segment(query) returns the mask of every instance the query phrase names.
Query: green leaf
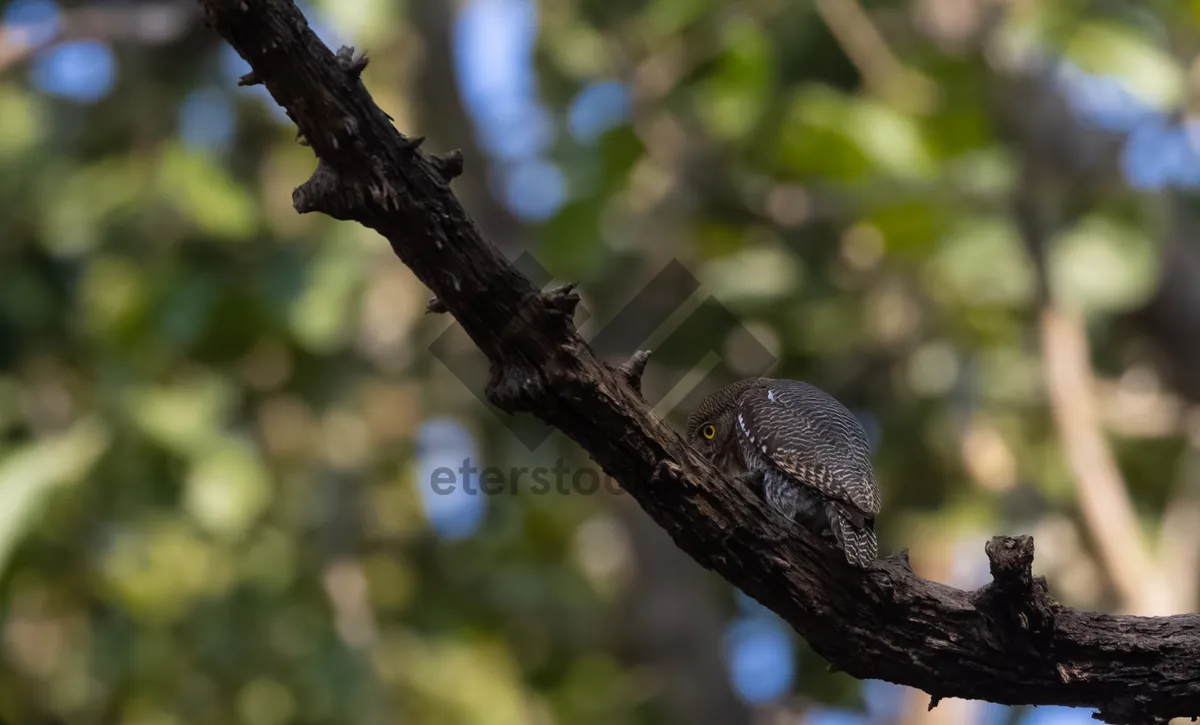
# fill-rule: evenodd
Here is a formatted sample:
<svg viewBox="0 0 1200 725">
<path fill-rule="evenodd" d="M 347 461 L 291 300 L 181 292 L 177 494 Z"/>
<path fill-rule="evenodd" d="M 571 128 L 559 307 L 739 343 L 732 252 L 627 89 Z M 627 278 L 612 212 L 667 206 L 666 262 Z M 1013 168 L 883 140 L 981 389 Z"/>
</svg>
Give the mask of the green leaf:
<svg viewBox="0 0 1200 725">
<path fill-rule="evenodd" d="M 919 200 L 911 200 L 877 205 L 862 220 L 875 227 L 883 234 L 888 252 L 897 253 L 923 261 L 928 253 L 948 230 L 952 222 L 947 211 L 935 203 Z"/>
<path fill-rule="evenodd" d="M 1125 81 L 1129 90 L 1146 102 L 1162 109 L 1173 107 L 1181 100 L 1185 86 L 1184 71 L 1165 49 L 1156 46 L 1129 26 L 1102 22 L 1087 22 L 1082 24 L 1069 40 L 1065 55 L 1090 74 L 1114 76 Z"/>
<path fill-rule="evenodd" d="M 252 195 L 231 177 L 228 171 L 214 162 L 212 158 L 198 153 L 188 152 L 177 146 L 170 146 L 163 153 L 160 169 L 160 183 L 165 198 L 182 212 L 201 230 L 216 237 L 233 240 L 243 239 L 254 234 L 258 223 L 258 216 Z"/>
<path fill-rule="evenodd" d="M 144 435 L 176 453 L 191 458 L 207 455 L 220 440 L 220 429 L 236 400 L 236 391 L 226 379 L 213 375 L 197 375 L 183 383 L 168 387 L 143 386 L 128 393 L 123 398 L 127 413 Z"/>
<path fill-rule="evenodd" d="M 311 351 L 328 352 L 344 343 L 352 331 L 352 306 L 357 297 L 362 279 L 363 267 L 362 252 L 355 241 L 353 228 L 342 225 L 309 266 L 307 279 L 302 294 L 291 303 L 288 315 L 290 326 L 299 342 Z"/>
<path fill-rule="evenodd" d="M 819 85 L 809 85 L 802 88 L 788 106 L 781 125 L 777 162 L 783 172 L 803 178 L 817 178 L 837 182 L 861 181 L 871 175 L 872 165 L 860 147 L 846 134 L 847 112 L 845 99 L 833 89 Z"/>
<path fill-rule="evenodd" d="M 980 218 L 967 221 L 943 240 L 942 248 L 933 259 L 930 268 L 932 277 L 944 284 L 959 301 L 974 305 L 1020 306 L 1032 301 L 1036 279 L 1034 270 L 1015 228 L 1007 218 Z"/>
<path fill-rule="evenodd" d="M 1158 279 L 1160 248 L 1142 229 L 1120 225 L 1104 218 L 1091 217 L 1053 241 L 1048 254 L 1051 287 L 1057 299 L 1078 309 L 1088 312 L 1117 312 L 1129 310 L 1145 302 L 1155 289 Z"/>
<path fill-rule="evenodd" d="M 772 47 L 769 40 L 755 22 L 747 18 L 738 18 L 727 23 L 723 29 L 724 52 L 717 64 L 714 72 L 700 83 L 696 96 L 697 112 L 714 137 L 731 140 L 743 138 L 756 127 L 767 105 L 773 81 Z"/>
<path fill-rule="evenodd" d="M 41 439 L 18 448 L 0 460 L 0 572 L 6 565 L 14 547 L 32 523 L 35 516 L 55 487 L 76 482 L 85 476 L 109 445 L 110 437 L 106 426 L 96 418 L 86 418 L 76 423 L 62 434 Z"/>
<path fill-rule="evenodd" d="M 870 98 L 856 98 L 847 110 L 847 133 L 879 171 L 898 178 L 930 178 L 935 170 L 933 157 L 923 137 L 918 123 L 910 116 L 890 106 Z"/>
<path fill-rule="evenodd" d="M 605 261 L 610 257 L 609 249 L 601 236 L 601 218 L 606 205 L 602 199 L 591 197 L 565 204 L 554 217 L 542 225 L 538 231 L 537 259 L 555 278 L 576 280 L 585 282 L 603 274 Z"/>
<path fill-rule="evenodd" d="M 238 540 L 247 533 L 270 502 L 271 491 L 266 470 L 254 447 L 236 438 L 225 438 L 206 455 L 194 461 L 186 483 L 185 506 L 192 517 L 202 528 L 212 534 L 228 540 Z"/>
<path fill-rule="evenodd" d="M 80 290 L 77 316 L 86 331 L 98 339 L 109 337 L 133 324 L 145 313 L 150 297 L 146 277 L 143 271 L 130 260 L 114 256 L 97 255 L 91 258 L 84 272 Z"/>
<path fill-rule="evenodd" d="M 29 149 L 40 142 L 49 128 L 45 122 L 46 111 L 43 102 L 37 97 L 18 87 L 4 83 L 0 88 L 0 109 L 4 109 L 0 116 L 0 161 L 13 157 Z"/>
<path fill-rule="evenodd" d="M 799 91 L 785 113 L 781 131 L 779 157 L 784 167 L 800 174 L 824 177 L 837 181 L 858 181 L 876 172 L 904 180 L 930 178 L 936 169 L 932 153 L 922 134 L 919 124 L 910 116 L 876 100 L 845 95 L 822 85 L 807 85 Z"/>
<path fill-rule="evenodd" d="M 779 247 L 767 246 L 747 247 L 735 255 L 706 262 L 699 275 L 705 289 L 724 303 L 733 304 L 768 301 L 794 294 L 803 281 L 804 269 L 798 256 L 788 253 Z"/>
</svg>

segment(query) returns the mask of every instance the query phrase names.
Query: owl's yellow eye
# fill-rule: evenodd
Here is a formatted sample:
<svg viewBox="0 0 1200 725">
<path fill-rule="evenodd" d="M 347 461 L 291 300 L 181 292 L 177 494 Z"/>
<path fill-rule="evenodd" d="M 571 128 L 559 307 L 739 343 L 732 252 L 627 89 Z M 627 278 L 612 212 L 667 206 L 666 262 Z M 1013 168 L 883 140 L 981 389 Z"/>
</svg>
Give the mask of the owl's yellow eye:
<svg viewBox="0 0 1200 725">
<path fill-rule="evenodd" d="M 711 425 L 707 425 L 702 429 L 702 433 L 705 438 L 710 440 L 714 438 L 716 432 L 715 427 Z"/>
</svg>

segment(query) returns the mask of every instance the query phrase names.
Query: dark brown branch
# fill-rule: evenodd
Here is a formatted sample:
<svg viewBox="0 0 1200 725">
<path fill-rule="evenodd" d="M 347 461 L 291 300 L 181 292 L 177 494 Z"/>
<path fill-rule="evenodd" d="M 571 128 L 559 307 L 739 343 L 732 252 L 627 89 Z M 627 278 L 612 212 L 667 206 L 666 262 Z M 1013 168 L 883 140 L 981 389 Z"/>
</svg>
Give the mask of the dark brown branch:
<svg viewBox="0 0 1200 725">
<path fill-rule="evenodd" d="M 1052 704 L 1096 707 L 1108 722 L 1129 723 L 1200 714 L 1200 616 L 1143 618 L 1082 612 L 1063 607 L 1049 597 L 1044 582 L 1031 576 L 1032 539 L 997 538 L 986 548 L 996 581 L 974 593 L 919 578 L 900 556 L 879 562 L 865 573 L 851 570 L 813 535 L 791 528 L 759 500 L 706 463 L 648 408 L 630 383 L 632 368 L 619 372 L 600 360 L 574 330 L 571 289 L 541 293 L 486 241 L 450 192 L 441 167 L 397 131 L 363 86 L 315 36 L 290 0 L 200 0 L 216 30 L 247 60 L 275 99 L 288 110 L 320 160 L 313 178 L 295 191 L 297 210 L 316 210 L 362 223 L 384 235 L 399 258 L 435 293 L 438 306 L 453 314 L 491 362 L 488 396 L 503 410 L 532 412 L 575 440 L 624 487 L 685 552 L 782 616 L 819 653 L 848 674 L 905 684 L 945 697 L 983 699 L 1006 704 Z"/>
</svg>

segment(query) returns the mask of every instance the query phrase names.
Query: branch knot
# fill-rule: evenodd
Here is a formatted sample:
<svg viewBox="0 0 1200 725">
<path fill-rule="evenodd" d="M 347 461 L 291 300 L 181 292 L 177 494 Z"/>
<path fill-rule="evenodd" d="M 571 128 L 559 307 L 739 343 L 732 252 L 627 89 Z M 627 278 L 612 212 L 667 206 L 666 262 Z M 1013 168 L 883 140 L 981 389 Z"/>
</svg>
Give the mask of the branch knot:
<svg viewBox="0 0 1200 725">
<path fill-rule="evenodd" d="M 486 394 L 489 400 L 498 407 L 510 413 L 534 411 L 540 404 L 544 409 L 545 397 L 545 386 L 539 371 L 526 365 L 509 361 L 501 364 L 492 364 L 488 383 L 486 387 Z"/>
<path fill-rule="evenodd" d="M 309 180 L 293 190 L 293 206 L 298 213 L 320 212 L 340 220 L 348 220 L 354 218 L 355 209 L 361 206 L 361 199 L 352 185 L 344 182 L 340 176 L 328 163 L 321 159 Z"/>
<path fill-rule="evenodd" d="M 1024 535 L 1016 537 L 995 536 L 985 545 L 985 552 L 988 556 L 993 582 L 976 592 L 976 605 L 992 614 L 1015 643 L 1030 651 L 1040 652 L 1053 633 L 1054 625 L 1054 614 L 1047 595 L 1045 578 L 1032 576 L 1032 564 L 1034 556 L 1034 542 L 1031 536 Z"/>
<path fill-rule="evenodd" d="M 336 59 L 339 66 L 351 79 L 358 80 L 361 74 L 368 64 L 369 60 L 365 52 L 356 55 L 355 49 L 350 46 L 341 46 L 336 55 Z"/>
</svg>

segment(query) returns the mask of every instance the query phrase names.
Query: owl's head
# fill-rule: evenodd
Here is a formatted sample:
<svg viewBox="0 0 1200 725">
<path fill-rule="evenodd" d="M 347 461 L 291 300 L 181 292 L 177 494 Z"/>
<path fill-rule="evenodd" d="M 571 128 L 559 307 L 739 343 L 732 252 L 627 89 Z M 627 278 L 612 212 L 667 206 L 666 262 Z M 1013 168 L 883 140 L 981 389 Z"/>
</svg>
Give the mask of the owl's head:
<svg viewBox="0 0 1200 725">
<path fill-rule="evenodd" d="M 737 449 L 735 432 L 737 404 L 740 397 L 748 388 L 757 383 L 759 379 L 746 379 L 727 386 L 705 397 L 689 416 L 687 424 L 686 437 L 687 442 L 711 460 L 718 461 L 725 456 L 732 455 Z"/>
</svg>

